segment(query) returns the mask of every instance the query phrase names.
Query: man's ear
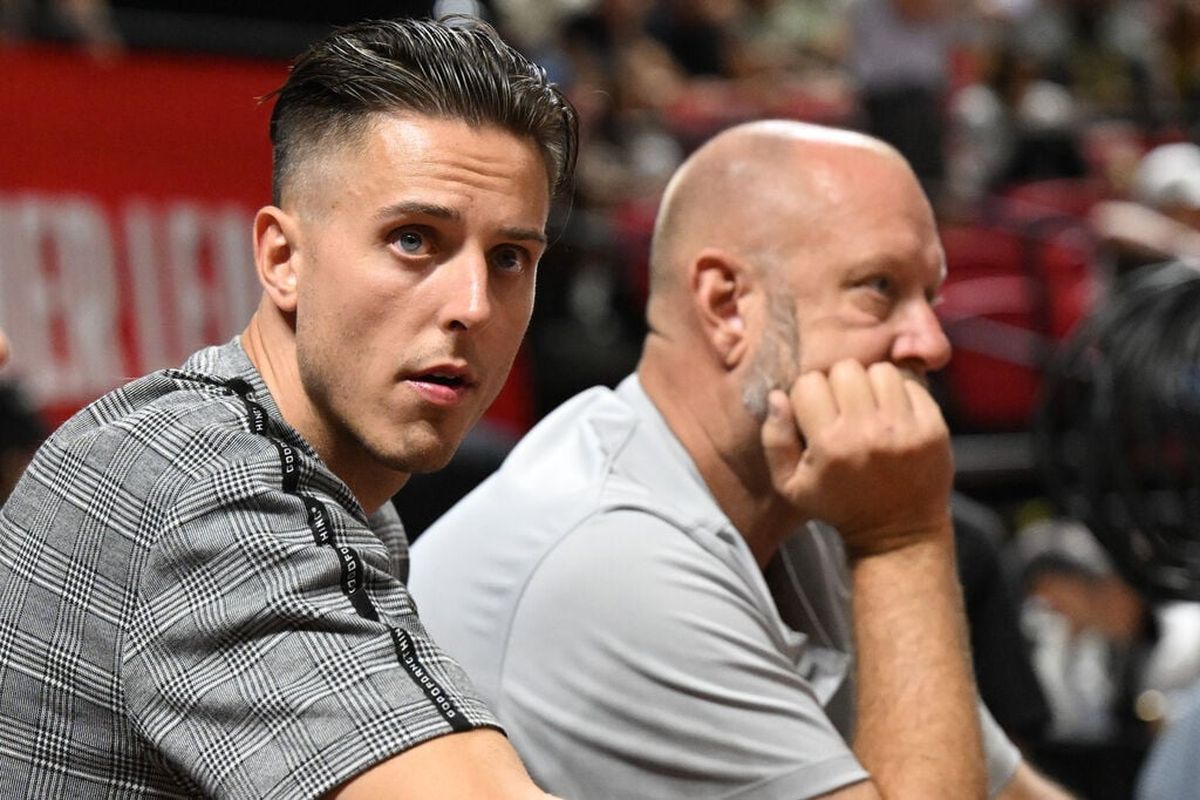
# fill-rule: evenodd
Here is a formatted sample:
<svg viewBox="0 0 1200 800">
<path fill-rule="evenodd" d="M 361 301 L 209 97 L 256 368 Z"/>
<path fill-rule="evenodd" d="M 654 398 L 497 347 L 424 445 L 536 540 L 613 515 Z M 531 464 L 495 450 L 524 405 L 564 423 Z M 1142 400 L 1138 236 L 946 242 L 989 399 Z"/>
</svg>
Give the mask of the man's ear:
<svg viewBox="0 0 1200 800">
<path fill-rule="evenodd" d="M 253 231 L 255 264 L 258 277 L 266 293 L 281 312 L 290 313 L 295 311 L 298 285 L 300 278 L 298 261 L 295 246 L 298 232 L 295 219 L 278 207 L 267 206 L 260 209 L 255 216 Z"/>
<path fill-rule="evenodd" d="M 706 249 L 699 253 L 692 264 L 691 287 L 692 298 L 705 335 L 726 368 L 733 368 L 746 356 L 747 344 L 745 312 L 750 279 L 746 264 L 725 251 Z"/>
</svg>

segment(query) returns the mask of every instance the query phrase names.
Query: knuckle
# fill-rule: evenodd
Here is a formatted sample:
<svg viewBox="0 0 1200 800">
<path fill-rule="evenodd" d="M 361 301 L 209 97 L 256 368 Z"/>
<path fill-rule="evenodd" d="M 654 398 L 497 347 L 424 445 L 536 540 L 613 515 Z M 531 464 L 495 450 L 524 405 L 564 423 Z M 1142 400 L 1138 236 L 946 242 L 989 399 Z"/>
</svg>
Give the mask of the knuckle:
<svg viewBox="0 0 1200 800">
<path fill-rule="evenodd" d="M 862 365 L 857 361 L 853 359 L 841 359 L 833 364 L 830 370 L 830 376 L 840 378 L 847 378 L 862 372 Z"/>
<path fill-rule="evenodd" d="M 810 371 L 802 374 L 794 381 L 793 388 L 798 391 L 809 389 L 819 385 L 824 382 L 824 377 L 819 373 Z"/>
<path fill-rule="evenodd" d="M 873 378 L 888 378 L 898 374 L 897 368 L 891 362 L 883 361 L 872 363 L 867 369 L 867 373 Z"/>
</svg>

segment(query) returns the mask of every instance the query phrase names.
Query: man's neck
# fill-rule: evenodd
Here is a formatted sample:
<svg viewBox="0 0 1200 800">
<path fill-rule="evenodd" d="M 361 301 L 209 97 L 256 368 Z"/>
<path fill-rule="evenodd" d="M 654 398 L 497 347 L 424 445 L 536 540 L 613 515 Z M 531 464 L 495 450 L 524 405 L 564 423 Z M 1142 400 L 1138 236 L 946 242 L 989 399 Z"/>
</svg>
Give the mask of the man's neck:
<svg viewBox="0 0 1200 800">
<path fill-rule="evenodd" d="M 761 459 L 761 451 L 755 446 L 745 457 L 718 457 L 696 462 L 702 476 L 718 504 L 743 537 L 760 567 L 765 568 L 775 555 L 783 541 L 796 530 L 802 521 L 793 508 L 780 498 L 768 482 L 747 477 L 759 471 L 753 461 Z"/>
<path fill-rule="evenodd" d="M 727 423 L 728 412 L 721 410 L 705 396 L 699 404 L 712 408 L 697 408 L 696 395 L 679 393 L 677 384 L 660 371 L 643 363 L 638 370 L 639 379 L 647 395 L 657 408 L 673 433 L 691 457 L 707 487 L 721 509 L 745 540 L 757 563 L 763 567 L 772 559 L 781 544 L 802 522 L 792 507 L 780 497 L 771 484 L 756 430 L 752 431 L 749 424 Z"/>
<path fill-rule="evenodd" d="M 260 309 L 253 317 L 241 336 L 243 349 L 261 376 L 282 416 L 313 448 L 329 470 L 345 483 L 366 514 L 370 515 L 386 502 L 407 482 L 409 474 L 396 472 L 374 463 L 350 437 L 336 435 L 324 424 L 303 387 L 294 340 L 290 336 L 272 329 L 284 322 L 264 318 Z"/>
</svg>

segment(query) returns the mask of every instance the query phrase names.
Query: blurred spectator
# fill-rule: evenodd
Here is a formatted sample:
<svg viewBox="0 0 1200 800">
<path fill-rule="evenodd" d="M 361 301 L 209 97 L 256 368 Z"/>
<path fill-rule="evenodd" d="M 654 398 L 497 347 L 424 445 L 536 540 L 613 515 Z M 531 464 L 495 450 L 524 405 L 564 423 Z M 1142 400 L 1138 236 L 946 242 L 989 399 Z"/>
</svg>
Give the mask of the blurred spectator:
<svg viewBox="0 0 1200 800">
<path fill-rule="evenodd" d="M 1112 740 L 1124 736 L 1137 739 L 1154 730 L 1143 723 L 1159 723 L 1177 701 L 1200 680 L 1200 603 L 1179 600 L 1154 603 L 1123 579 L 1091 532 L 1079 522 L 1062 519 L 1037 522 L 1020 531 L 1014 543 L 1027 593 L 1024 617 L 1035 644 L 1035 661 L 1053 707 L 1052 738 L 1079 742 Z"/>
<path fill-rule="evenodd" d="M 950 49 L 956 35 L 957 19 L 946 0 L 855 0 L 850 7 L 849 66 L 858 84 L 867 131 L 895 146 L 909 161 L 928 195 L 937 202 L 945 172 L 943 100 L 950 83 Z"/>
<path fill-rule="evenodd" d="M 1155 634 L 1144 600 L 1116 574 L 1103 550 L 1081 524 L 1063 520 L 1036 522 L 1017 533 L 1015 546 L 1026 594 L 1023 620 L 1034 646 L 1034 663 L 1052 709 L 1051 739 L 1073 742 L 1105 742 L 1117 739 L 1124 728 L 1140 724 L 1132 718 L 1133 703 L 1124 696 L 1133 691 L 1129 669 L 1135 658 L 1134 651 Z"/>
<path fill-rule="evenodd" d="M 846 13 L 849 0 L 743 0 L 742 12 L 736 21 L 732 42 L 733 51 L 729 66 L 734 77 L 765 72 L 776 75 L 817 72 L 841 68 L 845 58 L 847 43 Z"/>
<path fill-rule="evenodd" d="M 1019 532 L 1013 542 L 1026 594 L 1022 615 L 1023 627 L 1033 646 L 1033 664 L 1052 714 L 1047 739 L 1035 746 L 1033 759 L 1069 788 L 1092 800 L 1129 798 L 1138 769 L 1153 737 L 1150 721 L 1139 717 L 1137 699 L 1145 691 L 1162 687 L 1146 686 L 1146 663 L 1164 640 L 1163 618 L 1154 612 L 1144 598 L 1117 575 L 1104 551 L 1083 525 L 1067 520 L 1049 520 L 1032 524 Z M 1179 634 L 1186 638 L 1198 633 L 1187 625 Z M 1194 653 L 1200 644 L 1194 637 L 1188 643 Z M 1191 679 L 1195 679 L 1195 659 L 1191 657 Z M 1173 639 L 1169 652 L 1181 652 Z"/>
<path fill-rule="evenodd" d="M 1197 467 L 1200 384 L 1196 379 L 1200 342 L 1200 274 L 1193 263 L 1171 263 L 1148 266 L 1117 280 L 1112 295 L 1052 361 L 1036 432 L 1047 486 L 1058 508 L 1084 522 L 1104 546 L 1111 561 L 1090 556 L 1089 584 L 1113 582 L 1112 566 L 1150 598 L 1172 601 L 1153 606 L 1137 598 L 1150 611 L 1139 615 L 1126 587 L 1122 589 L 1124 612 L 1113 614 L 1113 593 L 1095 594 L 1067 616 L 1107 631 L 1106 640 L 1135 628 L 1144 657 L 1127 646 L 1127 696 L 1138 698 L 1134 710 L 1140 719 L 1167 723 L 1140 776 L 1137 797 L 1141 800 L 1193 797 L 1200 778 L 1200 762 L 1195 758 L 1200 741 L 1198 663 L 1200 659 L 1200 551 L 1196 547 L 1200 529 L 1200 471 Z M 1133 796 L 1133 787 L 1124 785 L 1124 775 L 1112 776 L 1113 765 L 1127 762 L 1133 742 L 1127 741 L 1125 754 L 1108 749 L 1078 762 L 1076 772 L 1097 782 L 1114 776 L 1122 797 Z M 1097 548 L 1078 526 L 1074 537 L 1087 549 Z M 1157 167 L 1141 173 L 1140 187 L 1157 173 Z"/>
<path fill-rule="evenodd" d="M 1031 181 L 1061 178 L 1083 178 L 1087 170 L 1079 145 L 1078 136 L 1080 122 L 1074 97 L 1065 88 L 1051 81 L 1033 80 L 1023 87 L 1016 102 L 1014 149 L 1009 164 L 999 177 L 1000 186 Z"/>
<path fill-rule="evenodd" d="M 1042 738 L 1049 721 L 1049 709 L 1031 665 L 1029 647 L 1019 627 L 1019 608 L 1012 578 L 1001 553 L 1009 537 L 1002 518 L 988 507 L 956 491 L 950 499 L 954 528 L 957 564 L 962 584 L 976 682 L 981 698 L 1008 736 L 1023 749 Z"/>
<path fill-rule="evenodd" d="M 1161 27 L 1163 70 L 1178 107 L 1179 120 L 1193 137 L 1200 132 L 1200 41 L 1200 5 L 1193 0 L 1169 0 Z"/>
<path fill-rule="evenodd" d="M 595 5 L 596 0 L 493 0 L 499 23 L 508 39 L 532 55 L 539 55 L 538 62 L 548 67 L 545 56 L 554 51 L 565 19 L 569 14 L 581 12 Z"/>
<path fill-rule="evenodd" d="M 1079 143 L 1079 115 L 1071 94 L 1062 86 L 1042 78 L 1035 62 L 1021 55 L 1011 43 L 1003 43 L 988 53 L 979 80 L 959 89 L 950 100 L 949 192 L 959 206 L 973 207 L 986 196 L 1013 184 L 1037 180 L 1083 177 L 1088 170 Z"/>
<path fill-rule="evenodd" d="M 1200 148 L 1191 143 L 1180 142 L 1158 146 L 1143 157 L 1134 174 L 1132 190 L 1136 201 L 1159 212 L 1192 229 L 1200 228 Z"/>
<path fill-rule="evenodd" d="M 1094 119 L 1117 117 L 1133 119 L 1146 126 L 1158 123 L 1163 112 L 1164 86 L 1154 25 L 1154 4 L 1146 0 L 1041 0 L 1031 6 L 1017 26 L 1018 45 L 1023 53 L 1035 60 L 1044 76 L 1068 89 L 1087 117 Z"/>
<path fill-rule="evenodd" d="M 1141 265 L 1175 258 L 1200 259 L 1200 147 L 1191 143 L 1180 142 L 1162 145 L 1152 150 L 1141 159 L 1134 173 L 1129 200 L 1114 199 L 1100 204 L 1093 211 L 1092 222 L 1100 237 L 1112 250 L 1118 271 L 1124 272 Z"/>
<path fill-rule="evenodd" d="M 689 88 L 686 73 L 663 44 L 646 31 L 653 4 L 647 0 L 599 0 L 595 2 L 559 3 L 556 12 L 563 26 L 554 44 L 546 44 L 581 115 L 581 151 L 578 162 L 573 208 L 559 221 L 560 245 L 547 252 L 539 278 L 539 295 L 529 336 L 535 367 L 537 415 L 544 414 L 581 388 L 598 383 L 611 384 L 627 373 L 636 359 L 642 331 L 641 304 L 644 293 L 646 255 L 656 201 L 667 180 L 684 155 L 684 145 L 669 127 L 667 113 Z"/>
<path fill-rule="evenodd" d="M 710 0 L 700 3 L 689 0 L 659 0 L 649 20 L 648 31 L 665 44 L 674 59 L 690 76 L 727 77 L 731 73 L 728 64 L 730 54 L 729 31 L 740 9 L 739 0 Z"/>
<path fill-rule="evenodd" d="M 733 22 L 728 41 L 727 71 L 734 91 L 751 109 L 751 115 L 798 119 L 850 127 L 857 104 L 853 86 L 845 66 L 848 37 L 847 11 L 850 0 L 743 0 L 740 13 Z"/>
<path fill-rule="evenodd" d="M 53 0 L 49 2 L 37 2 L 33 0 L 0 0 L 0 40 L 22 40 L 28 38 L 66 39 L 77 42 L 96 57 L 110 57 L 121 51 L 123 45 L 112 18 L 111 8 L 108 0 Z"/>
<path fill-rule="evenodd" d="M 25 396 L 14 382 L 0 382 L 0 506 L 6 500 L 47 433 L 39 417 L 29 405 Z M 2 333 L 0 333 L 0 364 L 7 357 Z"/>
</svg>

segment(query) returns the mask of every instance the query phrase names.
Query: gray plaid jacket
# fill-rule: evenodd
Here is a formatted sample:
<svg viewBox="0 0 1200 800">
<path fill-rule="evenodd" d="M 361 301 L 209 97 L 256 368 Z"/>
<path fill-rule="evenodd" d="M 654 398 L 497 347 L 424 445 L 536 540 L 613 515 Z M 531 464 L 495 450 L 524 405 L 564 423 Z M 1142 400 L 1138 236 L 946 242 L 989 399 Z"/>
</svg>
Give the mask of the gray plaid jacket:
<svg viewBox="0 0 1200 800">
<path fill-rule="evenodd" d="M 258 373 L 236 341 L 196 353 L 181 369 L 154 373 L 100 399 L 68 421 L 43 446 L 0 514 L 0 798 L 70 798 L 150 796 L 315 797 L 415 743 L 452 731 L 496 724 L 460 668 L 429 641 L 405 587 L 408 543 L 390 503 L 368 520 L 349 490 L 282 419 Z"/>
</svg>

